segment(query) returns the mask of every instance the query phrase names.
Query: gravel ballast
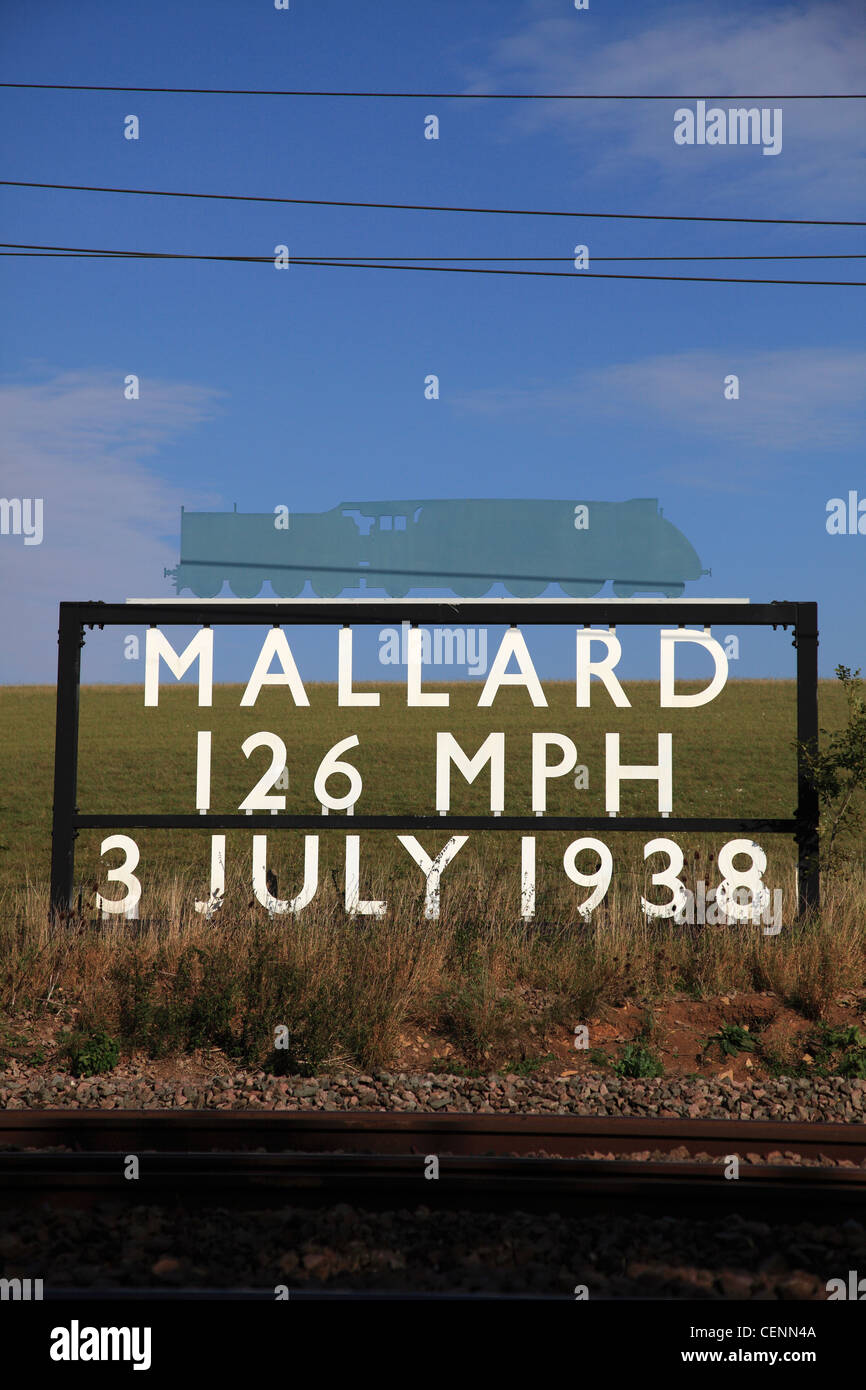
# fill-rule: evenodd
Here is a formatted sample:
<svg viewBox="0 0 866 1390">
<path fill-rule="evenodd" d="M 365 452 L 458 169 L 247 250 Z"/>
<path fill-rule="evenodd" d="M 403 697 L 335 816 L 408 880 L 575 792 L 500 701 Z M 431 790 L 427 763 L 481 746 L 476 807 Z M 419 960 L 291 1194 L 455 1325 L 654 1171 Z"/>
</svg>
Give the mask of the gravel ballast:
<svg viewBox="0 0 866 1390">
<path fill-rule="evenodd" d="M 423 1112 L 573 1114 L 588 1116 L 614 1116 L 848 1122 L 866 1122 L 866 1080 L 840 1078 L 785 1078 L 744 1083 L 712 1079 L 632 1079 L 598 1073 L 562 1079 L 540 1080 L 508 1074 L 477 1078 L 438 1074 L 380 1073 L 311 1077 L 276 1077 L 257 1070 L 216 1073 L 195 1082 L 168 1080 L 143 1066 L 119 1068 L 108 1075 L 77 1079 L 66 1073 L 46 1074 L 13 1070 L 0 1074 L 0 1109 L 71 1107 L 114 1109 L 167 1108 L 309 1110 L 364 1110 Z"/>
<path fill-rule="evenodd" d="M 49 1288 L 208 1288 L 257 1290 L 270 1298 L 279 1284 L 288 1289 L 539 1294 L 595 1298 L 818 1300 L 827 1298 L 827 1281 L 866 1267 L 866 1228 L 857 1220 L 834 1226 L 804 1222 L 768 1223 L 733 1212 L 712 1221 L 673 1216 L 454 1211 L 420 1205 L 382 1212 L 341 1204 L 313 1211 L 291 1206 L 239 1214 L 208 1207 L 190 1211 L 147 1203 L 103 1203 L 86 1210 L 0 1211 L 0 1268 L 4 1277 L 42 1277 Z M 0 1108 L 166 1109 L 574 1114 L 597 1116 L 863 1122 L 866 1081 L 835 1077 L 739 1082 L 713 1079 L 628 1079 L 602 1073 L 542 1080 L 507 1074 L 481 1077 L 389 1072 L 300 1077 L 243 1071 L 201 1072 L 195 1079 L 169 1078 L 156 1069 L 126 1064 L 103 1076 L 87 1078 L 14 1069 L 0 1075 Z"/>
<path fill-rule="evenodd" d="M 102 1204 L 88 1211 L 72 1210 L 0 1212 L 0 1263 L 5 1277 L 42 1277 L 48 1288 L 194 1288 L 252 1289 L 274 1298 L 279 1284 L 289 1291 L 305 1289 L 523 1293 L 595 1298 L 818 1300 L 827 1298 L 827 1281 L 866 1267 L 866 1227 L 850 1219 L 840 1226 L 748 1220 L 735 1213 L 713 1220 L 627 1216 L 468 1212 L 418 1207 L 372 1212 L 345 1203 L 314 1211 L 290 1207 L 238 1214 L 215 1208 L 187 1211 L 179 1207 Z"/>
</svg>

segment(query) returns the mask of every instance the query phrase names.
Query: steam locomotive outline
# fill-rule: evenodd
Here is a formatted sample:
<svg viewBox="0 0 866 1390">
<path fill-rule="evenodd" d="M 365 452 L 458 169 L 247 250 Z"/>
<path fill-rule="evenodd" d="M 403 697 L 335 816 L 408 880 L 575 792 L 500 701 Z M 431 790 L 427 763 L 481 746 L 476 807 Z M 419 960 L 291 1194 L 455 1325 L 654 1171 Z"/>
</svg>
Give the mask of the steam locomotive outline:
<svg viewBox="0 0 866 1390">
<path fill-rule="evenodd" d="M 537 597 L 555 583 L 570 597 L 592 597 L 610 580 L 616 597 L 658 593 L 671 598 L 682 595 L 685 583 L 707 574 L 689 540 L 664 517 L 655 498 L 639 498 L 621 502 L 575 500 L 428 499 L 344 502 L 322 513 L 291 513 L 287 518 L 271 513 L 181 511 L 181 562 L 164 574 L 174 579 L 176 593 L 189 588 L 197 597 L 216 597 L 227 579 L 235 597 L 254 598 L 268 580 L 279 598 L 299 597 L 308 579 L 318 597 L 337 597 L 350 587 L 383 588 L 390 597 L 404 597 L 413 589 L 445 589 L 464 598 L 482 597 L 499 582 L 515 597 Z"/>
</svg>

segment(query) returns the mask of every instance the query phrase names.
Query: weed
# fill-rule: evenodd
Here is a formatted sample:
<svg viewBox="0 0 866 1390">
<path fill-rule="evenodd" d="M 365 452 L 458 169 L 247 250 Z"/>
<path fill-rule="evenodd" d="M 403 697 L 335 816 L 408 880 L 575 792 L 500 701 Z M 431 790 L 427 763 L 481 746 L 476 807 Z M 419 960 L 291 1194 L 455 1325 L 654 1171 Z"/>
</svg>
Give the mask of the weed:
<svg viewBox="0 0 866 1390">
<path fill-rule="evenodd" d="M 554 1060 L 554 1054 L 550 1053 L 538 1057 L 524 1056 L 520 1060 L 506 1063 L 499 1069 L 502 1074 L 512 1074 L 523 1077 L 531 1076 L 543 1066 Z"/>
<path fill-rule="evenodd" d="M 59 1039 L 59 1054 L 66 1059 L 72 1075 L 79 1077 L 103 1074 L 110 1071 L 116 1066 L 120 1052 L 119 1044 L 103 1030 L 92 1032 L 75 1031 L 64 1032 Z"/>
<path fill-rule="evenodd" d="M 716 1034 L 711 1035 L 704 1045 L 704 1052 L 715 1044 L 725 1057 L 736 1057 L 741 1052 L 755 1052 L 757 1045 L 757 1040 L 745 1025 L 730 1023 L 724 1023 Z"/>
<path fill-rule="evenodd" d="M 815 1060 L 809 1070 L 823 1075 L 837 1075 L 852 1078 L 866 1078 L 866 1035 L 855 1026 L 834 1027 L 822 1023 L 807 1042 L 807 1051 Z"/>
<path fill-rule="evenodd" d="M 429 1072 L 476 1079 L 483 1074 L 479 1068 L 469 1066 L 453 1058 L 436 1056 L 430 1059 Z"/>
<path fill-rule="evenodd" d="M 463 963 L 463 977 L 460 983 L 442 992 L 438 999 L 438 1030 L 451 1037 L 460 1050 L 475 1066 L 512 1044 L 518 1031 L 519 1003 L 510 991 L 499 989 L 488 962 L 475 947 Z"/>
<path fill-rule="evenodd" d="M 588 1060 L 594 1065 L 605 1067 L 611 1067 L 611 1060 L 602 1049 L 594 1048 L 588 1051 Z"/>
<path fill-rule="evenodd" d="M 621 1058 L 613 1063 L 613 1070 L 620 1076 L 632 1078 L 649 1078 L 663 1075 L 664 1068 L 660 1057 L 642 1041 L 626 1044 Z"/>
</svg>

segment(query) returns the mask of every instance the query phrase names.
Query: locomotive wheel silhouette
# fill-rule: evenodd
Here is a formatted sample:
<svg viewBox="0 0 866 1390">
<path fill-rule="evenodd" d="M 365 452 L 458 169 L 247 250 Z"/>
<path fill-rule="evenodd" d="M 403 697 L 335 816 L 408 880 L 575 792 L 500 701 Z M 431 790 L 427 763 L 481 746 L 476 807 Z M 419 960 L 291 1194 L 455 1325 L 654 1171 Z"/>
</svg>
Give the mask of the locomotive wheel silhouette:
<svg viewBox="0 0 866 1390">
<path fill-rule="evenodd" d="M 265 577 L 262 573 L 246 571 L 248 572 L 233 575 L 229 581 L 232 592 L 237 598 L 254 598 L 260 593 Z"/>
<path fill-rule="evenodd" d="M 275 594 L 281 598 L 293 598 L 299 596 L 304 588 L 305 580 L 301 574 L 286 570 L 270 576 L 270 581 Z"/>
<path fill-rule="evenodd" d="M 491 581 L 484 579 L 473 579 L 468 576 L 464 579 L 460 579 L 456 585 L 452 585 L 451 591 L 458 597 L 471 598 L 479 598 L 487 594 L 491 586 Z"/>
<path fill-rule="evenodd" d="M 223 587 L 224 577 L 220 570 L 203 568 L 195 573 L 191 587 L 196 596 L 203 598 L 212 598 L 218 596 Z"/>
<path fill-rule="evenodd" d="M 336 598 L 342 593 L 344 589 L 353 587 L 357 581 L 359 575 L 355 573 L 338 572 L 340 573 L 317 573 L 311 580 L 313 591 L 319 598 Z"/>
<path fill-rule="evenodd" d="M 374 572 L 368 575 L 368 585 L 374 585 L 383 587 L 388 595 L 393 598 L 402 598 L 407 596 L 416 583 L 415 577 L 408 574 L 384 574 L 377 579 Z"/>
</svg>

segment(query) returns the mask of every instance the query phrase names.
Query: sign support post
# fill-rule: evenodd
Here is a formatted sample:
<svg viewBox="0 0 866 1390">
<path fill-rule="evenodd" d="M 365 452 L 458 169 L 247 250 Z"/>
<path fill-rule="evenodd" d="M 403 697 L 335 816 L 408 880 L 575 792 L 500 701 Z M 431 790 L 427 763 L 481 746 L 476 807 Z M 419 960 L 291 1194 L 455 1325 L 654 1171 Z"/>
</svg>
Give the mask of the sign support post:
<svg viewBox="0 0 866 1390">
<path fill-rule="evenodd" d="M 58 636 L 58 657 L 51 876 L 51 913 L 69 911 L 74 885 L 74 843 L 77 832 L 74 821 L 77 810 L 77 782 L 81 651 L 84 641 L 83 621 L 80 615 L 81 605 L 61 603 Z"/>
<path fill-rule="evenodd" d="M 818 638 L 817 603 L 799 603 L 794 641 L 796 648 L 798 774 L 798 828 L 797 833 L 798 855 L 798 909 L 801 915 L 820 906 L 819 840 L 819 802 L 817 792 L 808 775 L 807 755 L 818 748 Z"/>
</svg>

